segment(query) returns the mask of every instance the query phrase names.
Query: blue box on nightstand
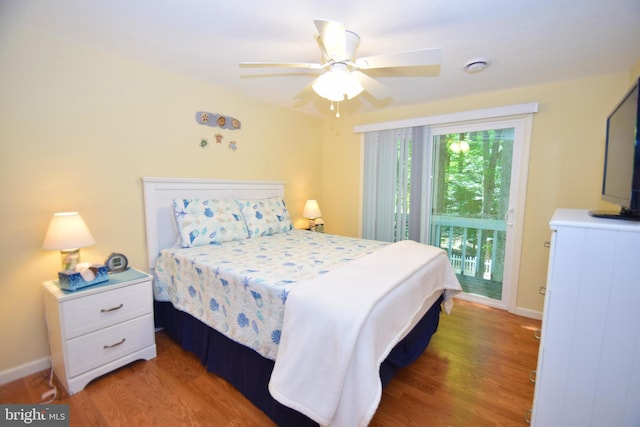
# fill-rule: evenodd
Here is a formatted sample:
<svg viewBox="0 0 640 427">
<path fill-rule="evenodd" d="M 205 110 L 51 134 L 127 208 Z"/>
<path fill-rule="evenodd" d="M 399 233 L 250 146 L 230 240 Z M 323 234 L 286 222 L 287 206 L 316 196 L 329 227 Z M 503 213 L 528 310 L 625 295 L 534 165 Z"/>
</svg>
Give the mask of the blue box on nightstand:
<svg viewBox="0 0 640 427">
<path fill-rule="evenodd" d="M 60 272 L 58 274 L 59 281 L 58 286 L 65 290 L 74 291 L 89 286 L 105 282 L 109 279 L 107 267 L 104 265 L 94 264 L 88 268 L 95 274 L 95 280 L 87 281 L 82 277 L 81 273 L 72 270 L 68 270 Z"/>
</svg>

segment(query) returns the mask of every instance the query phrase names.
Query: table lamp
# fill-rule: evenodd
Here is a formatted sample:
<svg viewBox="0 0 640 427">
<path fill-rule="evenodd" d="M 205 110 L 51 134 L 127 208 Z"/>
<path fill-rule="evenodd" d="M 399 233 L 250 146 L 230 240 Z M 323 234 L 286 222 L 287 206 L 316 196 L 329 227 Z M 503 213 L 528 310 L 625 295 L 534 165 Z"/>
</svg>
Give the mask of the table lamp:
<svg viewBox="0 0 640 427">
<path fill-rule="evenodd" d="M 42 248 L 46 250 L 61 250 L 62 270 L 75 270 L 75 266 L 80 262 L 80 248 L 95 244 L 95 241 L 86 224 L 78 212 L 63 212 L 54 214 L 48 229 L 43 243 Z"/>
<path fill-rule="evenodd" d="M 307 200 L 304 207 L 302 215 L 309 220 L 309 230 L 315 231 L 316 224 L 316 220 L 322 216 L 319 206 L 316 200 Z"/>
</svg>

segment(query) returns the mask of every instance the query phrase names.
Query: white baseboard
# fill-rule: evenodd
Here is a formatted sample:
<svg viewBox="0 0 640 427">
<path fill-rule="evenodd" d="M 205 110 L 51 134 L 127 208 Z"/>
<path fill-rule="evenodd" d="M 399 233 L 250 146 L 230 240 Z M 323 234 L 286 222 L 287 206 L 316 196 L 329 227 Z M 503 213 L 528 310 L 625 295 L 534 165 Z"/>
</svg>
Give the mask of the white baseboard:
<svg viewBox="0 0 640 427">
<path fill-rule="evenodd" d="M 513 313 L 521 316 L 539 320 L 542 320 L 543 314 L 542 312 L 529 309 L 520 307 L 516 307 Z"/>
<path fill-rule="evenodd" d="M 16 380 L 33 374 L 51 368 L 50 358 L 46 357 L 0 372 L 0 385 L 2 385 Z"/>
</svg>

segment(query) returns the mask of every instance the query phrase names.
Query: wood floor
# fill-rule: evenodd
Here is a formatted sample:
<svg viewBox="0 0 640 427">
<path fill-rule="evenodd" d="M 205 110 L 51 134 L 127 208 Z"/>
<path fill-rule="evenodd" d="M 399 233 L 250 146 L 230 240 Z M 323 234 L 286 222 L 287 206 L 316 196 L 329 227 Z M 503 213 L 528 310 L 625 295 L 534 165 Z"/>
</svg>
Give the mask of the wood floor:
<svg viewBox="0 0 640 427">
<path fill-rule="evenodd" d="M 534 386 L 529 380 L 529 374 L 536 366 L 538 344 L 533 331 L 541 325 L 539 321 L 516 316 L 497 309 L 457 300 L 451 315 L 442 315 L 439 329 L 426 352 L 412 365 L 400 372 L 385 389 L 379 408 L 370 426 L 526 426 L 525 413 L 531 406 Z M 54 403 L 66 403 L 70 405 L 71 426 L 272 426 L 272 422 L 226 382 L 207 372 L 195 357 L 180 348 L 160 331 L 157 335 L 158 358 L 148 362 L 136 362 L 93 381 L 81 392 L 70 397 L 64 391 Z M 49 370 L 0 386 L 0 403 L 39 403 L 42 393 L 48 390 Z"/>
</svg>

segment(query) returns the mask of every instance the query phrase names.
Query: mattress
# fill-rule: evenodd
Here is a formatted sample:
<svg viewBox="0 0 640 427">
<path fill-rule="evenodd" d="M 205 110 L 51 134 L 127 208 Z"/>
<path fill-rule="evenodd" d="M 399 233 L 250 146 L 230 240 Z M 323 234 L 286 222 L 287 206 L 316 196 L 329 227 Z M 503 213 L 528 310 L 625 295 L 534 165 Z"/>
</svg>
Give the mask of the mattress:
<svg viewBox="0 0 640 427">
<path fill-rule="evenodd" d="M 363 257 L 380 249 L 390 243 L 298 230 L 293 230 L 289 232 L 190 248 L 173 247 L 161 250 L 157 258 L 154 276 L 154 296 L 157 301 L 169 301 L 179 310 L 184 311 L 233 340 L 254 350 L 264 357 L 275 361 L 281 334 L 286 300 L 291 289 L 301 283 L 323 274 L 352 260 Z M 341 298 L 338 292 L 334 298 Z"/>
</svg>

